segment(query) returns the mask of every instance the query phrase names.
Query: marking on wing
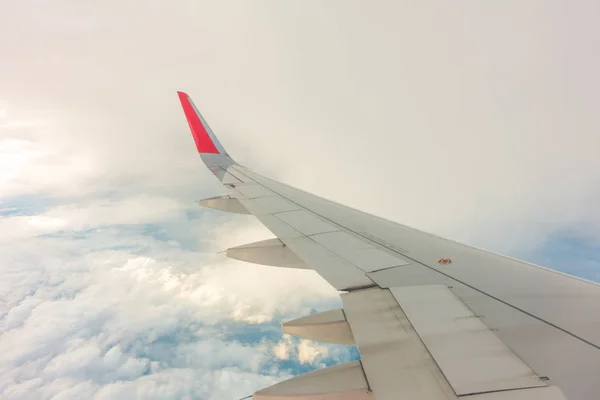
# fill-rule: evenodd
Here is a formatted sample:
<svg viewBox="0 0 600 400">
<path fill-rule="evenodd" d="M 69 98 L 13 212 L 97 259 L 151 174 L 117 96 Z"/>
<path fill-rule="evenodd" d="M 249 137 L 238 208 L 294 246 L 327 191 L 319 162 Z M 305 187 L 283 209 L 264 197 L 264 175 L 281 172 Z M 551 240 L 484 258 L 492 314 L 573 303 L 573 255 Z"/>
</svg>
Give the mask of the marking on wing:
<svg viewBox="0 0 600 400">
<path fill-rule="evenodd" d="M 260 198 L 253 199 L 254 202 L 269 213 L 274 214 L 290 211 L 300 211 L 301 209 L 299 206 L 284 199 L 277 195 L 277 196 L 260 197 Z"/>
<path fill-rule="evenodd" d="M 302 233 L 298 231 L 282 221 L 278 219 L 274 216 L 269 214 L 269 215 L 260 216 L 259 220 L 281 240 L 286 244 L 289 239 L 305 237 Z"/>
<path fill-rule="evenodd" d="M 257 217 L 265 216 L 266 215 L 270 215 L 270 213 L 264 209 L 255 202 L 252 200 L 246 198 L 242 198 L 238 197 L 238 198 L 240 202 L 249 212 Z M 237 188 L 233 189 L 231 190 L 235 192 Z"/>
<path fill-rule="evenodd" d="M 407 250 L 387 241 L 382 239 L 363 231 L 358 231 L 354 233 L 356 233 L 362 237 L 366 238 L 384 247 L 394 251 L 398 253 L 406 253 L 409 251 Z"/>
<path fill-rule="evenodd" d="M 296 211 L 284 212 L 273 214 L 279 219 L 301 232 L 307 236 L 323 233 L 336 231 L 337 228 L 303 209 Z"/>
<path fill-rule="evenodd" d="M 386 288 L 404 286 L 413 286 L 428 285 L 434 283 L 450 285 L 457 282 L 444 276 L 440 276 L 436 271 L 426 268 L 419 264 L 411 264 L 399 267 L 394 267 L 369 273 L 368 276 L 382 288 Z"/>
<path fill-rule="evenodd" d="M 360 268 L 366 272 L 371 272 L 387 268 L 410 264 L 405 260 L 374 247 L 370 244 L 343 231 L 336 231 L 320 234 L 312 235 L 311 238 Z"/>
<path fill-rule="evenodd" d="M 212 173 L 220 180 L 223 185 L 232 185 L 240 184 L 244 183 L 233 175 L 227 172 L 224 168 L 217 166 L 209 168 Z"/>
<path fill-rule="evenodd" d="M 273 196 L 276 194 L 270 190 L 259 184 L 248 184 L 246 185 L 236 187 L 237 190 L 243 194 L 249 199 L 253 199 L 262 197 Z"/>
<path fill-rule="evenodd" d="M 295 253 L 311 266 L 338 290 L 350 290 L 375 285 L 364 272 L 306 236 L 295 238 L 285 240 L 286 245 Z"/>
</svg>

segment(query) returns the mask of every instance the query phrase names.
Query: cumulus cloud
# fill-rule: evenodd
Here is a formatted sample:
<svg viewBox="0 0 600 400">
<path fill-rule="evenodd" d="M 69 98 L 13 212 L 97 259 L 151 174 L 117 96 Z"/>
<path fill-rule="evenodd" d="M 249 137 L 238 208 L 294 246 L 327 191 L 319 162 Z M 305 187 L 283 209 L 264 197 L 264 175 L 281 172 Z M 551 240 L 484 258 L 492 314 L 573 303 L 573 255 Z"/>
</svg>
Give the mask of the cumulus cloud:
<svg viewBox="0 0 600 400">
<path fill-rule="evenodd" d="M 42 254 L 35 261 L 20 254 L 20 247 L 12 257 L 12 268 L 3 267 L 2 309 L 0 351 L 3 355 L 0 365 L 0 391 L 8 398 L 18 398 L 26 392 L 32 399 L 59 394 L 65 398 L 78 398 L 88 393 L 99 398 L 114 396 L 125 398 L 133 393 L 142 398 L 180 397 L 183 393 L 192 397 L 211 398 L 213 391 L 224 393 L 218 382 L 208 378 L 229 369 L 232 379 L 237 378 L 251 381 L 240 386 L 247 389 L 245 394 L 235 390 L 229 392 L 244 395 L 264 385 L 289 376 L 287 372 L 280 372 L 272 363 L 276 356 L 262 344 L 244 344 L 244 331 L 232 337 L 221 337 L 230 320 L 259 324 L 299 313 L 308 313 L 316 307 L 331 307 L 337 302 L 335 292 L 321 282 L 321 292 L 312 290 L 311 280 L 318 281 L 321 277 L 296 275 L 289 277 L 266 270 L 247 273 L 247 265 L 196 252 L 196 260 L 206 259 L 194 272 L 177 266 L 189 262 L 185 255 L 169 254 L 169 261 L 159 261 L 161 250 L 153 257 L 139 256 L 127 251 L 93 251 L 96 237 L 91 233 L 76 245 L 69 237 L 29 238 L 28 249 L 36 242 L 61 241 L 50 245 L 55 252 Z M 298 363 L 313 363 L 316 355 L 309 345 L 302 343 Z M 265 295 L 280 285 L 283 278 L 298 287 Z M 241 290 L 240 281 L 254 282 L 248 290 Z M 32 277 L 20 269 L 27 266 L 34 271 Z M 189 384 L 192 375 L 203 383 Z M 112 247 L 117 247 L 120 238 L 115 234 Z M 2 259 L 9 260 L 9 254 L 4 250 Z M 240 279 L 226 280 L 225 276 L 235 276 Z M 59 258 L 58 263 L 46 259 Z"/>
<path fill-rule="evenodd" d="M 325 346 L 315 345 L 315 343 L 311 341 L 306 340 L 302 340 L 298 348 L 298 355 L 300 363 L 314 363 L 317 358 L 321 357 L 325 357 L 328 355 L 328 351 Z"/>
<path fill-rule="evenodd" d="M 276 358 L 282 360 L 288 360 L 291 358 L 295 358 L 302 364 L 308 364 L 322 367 L 326 364 L 319 363 L 329 356 L 329 346 L 305 339 L 299 340 L 294 340 L 290 335 L 283 335 L 280 341 L 273 346 L 272 351 Z"/>
<path fill-rule="evenodd" d="M 292 349 L 292 341 L 288 334 L 284 336 L 273 348 L 273 352 L 276 358 L 283 360 L 288 360 L 290 357 L 290 353 Z"/>
</svg>

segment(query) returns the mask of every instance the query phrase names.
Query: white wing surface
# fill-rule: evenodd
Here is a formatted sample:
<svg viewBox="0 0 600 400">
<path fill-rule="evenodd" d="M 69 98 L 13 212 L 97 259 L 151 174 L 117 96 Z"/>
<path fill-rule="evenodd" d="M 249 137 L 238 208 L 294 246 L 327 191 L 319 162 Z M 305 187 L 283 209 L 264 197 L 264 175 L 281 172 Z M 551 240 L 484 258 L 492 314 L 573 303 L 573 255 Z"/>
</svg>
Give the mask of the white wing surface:
<svg viewBox="0 0 600 400">
<path fill-rule="evenodd" d="M 187 95 L 178 93 L 202 160 L 229 191 L 229 196 L 203 200 L 200 204 L 225 211 L 255 215 L 278 238 L 228 249 L 228 257 L 267 265 L 313 269 L 340 292 L 343 308 L 305 317 L 283 324 L 284 332 L 311 339 L 358 346 L 360 361 L 315 371 L 278 384 L 253 394 L 255 399 L 289 399 L 318 400 L 371 399 L 381 400 L 396 399 L 426 400 L 449 399 L 479 400 L 564 399 L 600 399 L 600 286 L 565 274 L 465 245 L 398 224 L 318 197 L 257 174 L 238 164 L 229 157 Z"/>
</svg>

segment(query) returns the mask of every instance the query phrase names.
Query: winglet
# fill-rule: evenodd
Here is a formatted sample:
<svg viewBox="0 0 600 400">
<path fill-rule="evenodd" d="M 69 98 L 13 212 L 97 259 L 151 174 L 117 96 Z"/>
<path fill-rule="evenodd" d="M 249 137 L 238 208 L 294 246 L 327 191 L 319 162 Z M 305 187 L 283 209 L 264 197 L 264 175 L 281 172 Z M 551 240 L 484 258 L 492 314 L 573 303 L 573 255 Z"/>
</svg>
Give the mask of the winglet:
<svg viewBox="0 0 600 400">
<path fill-rule="evenodd" d="M 200 153 L 228 155 L 198 110 L 189 96 L 185 92 L 177 91 L 178 95 L 198 151 Z"/>
</svg>

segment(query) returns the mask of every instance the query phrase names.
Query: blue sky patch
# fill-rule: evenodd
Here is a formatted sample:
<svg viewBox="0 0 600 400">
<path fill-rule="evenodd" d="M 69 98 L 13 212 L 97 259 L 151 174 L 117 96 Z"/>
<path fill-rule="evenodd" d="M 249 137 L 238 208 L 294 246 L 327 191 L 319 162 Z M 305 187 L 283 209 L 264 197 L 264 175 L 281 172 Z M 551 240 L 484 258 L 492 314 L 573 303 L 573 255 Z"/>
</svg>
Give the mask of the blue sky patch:
<svg viewBox="0 0 600 400">
<path fill-rule="evenodd" d="M 57 203 L 55 199 L 51 197 L 39 195 L 25 195 L 6 198 L 0 201 L 0 216 L 27 216 L 40 214 L 55 206 Z"/>
<path fill-rule="evenodd" d="M 550 236 L 546 240 L 542 248 L 538 249 L 529 259 L 533 263 L 550 268 L 586 279 L 600 282 L 600 245 L 592 242 L 582 237 L 569 232 L 561 232 Z"/>
</svg>

